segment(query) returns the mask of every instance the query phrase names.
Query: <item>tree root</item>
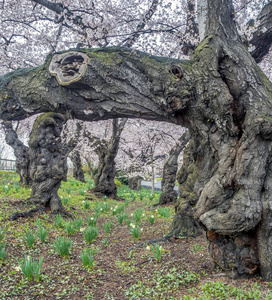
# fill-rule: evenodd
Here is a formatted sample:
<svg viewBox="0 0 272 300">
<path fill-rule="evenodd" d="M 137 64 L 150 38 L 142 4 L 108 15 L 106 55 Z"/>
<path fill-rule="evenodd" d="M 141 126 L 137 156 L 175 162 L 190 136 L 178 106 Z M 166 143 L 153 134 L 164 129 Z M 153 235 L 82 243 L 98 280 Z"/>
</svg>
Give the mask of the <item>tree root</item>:
<svg viewBox="0 0 272 300">
<path fill-rule="evenodd" d="M 23 212 L 19 212 L 12 214 L 9 218 L 14 221 L 20 218 L 25 217 L 33 217 L 33 215 L 37 212 L 45 213 L 46 207 L 42 205 L 39 205 L 39 207 L 31 209 L 27 211 Z M 53 211 L 52 212 L 53 215 L 57 214 L 61 214 L 64 218 L 69 218 L 73 219 L 73 217 L 66 209 L 62 208 L 61 209 Z M 29 197 L 28 199 L 24 200 L 19 200 L 21 201 L 17 202 L 18 204 L 27 205 L 25 204 L 30 205 L 36 204 L 37 206 L 37 203 L 31 201 Z"/>
<path fill-rule="evenodd" d="M 62 208 L 63 209 L 59 210 L 52 211 L 53 216 L 54 215 L 58 214 L 62 215 L 62 217 L 69 219 L 73 219 L 73 217 L 66 209 Z"/>
<path fill-rule="evenodd" d="M 42 207 L 37 208 L 33 209 L 32 209 L 28 211 L 24 212 L 20 212 L 12 214 L 10 217 L 11 220 L 15 221 L 20 218 L 23 217 L 33 217 L 34 213 L 38 212 L 42 212 L 42 213 L 46 210 Z"/>
</svg>

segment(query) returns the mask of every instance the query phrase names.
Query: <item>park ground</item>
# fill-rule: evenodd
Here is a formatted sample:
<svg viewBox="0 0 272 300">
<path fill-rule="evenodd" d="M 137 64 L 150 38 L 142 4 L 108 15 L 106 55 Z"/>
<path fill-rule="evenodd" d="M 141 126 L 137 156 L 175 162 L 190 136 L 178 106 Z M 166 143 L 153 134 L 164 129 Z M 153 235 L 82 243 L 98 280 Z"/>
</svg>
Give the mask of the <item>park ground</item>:
<svg viewBox="0 0 272 300">
<path fill-rule="evenodd" d="M 150 190 L 132 191 L 125 185 L 118 188 L 118 195 L 125 201 L 116 201 L 108 198 L 98 199 L 92 196 L 93 201 L 85 200 L 86 192 L 93 187 L 93 182 L 88 176 L 85 184 L 71 178 L 62 183 L 59 194 L 67 211 L 73 218 L 63 218 L 53 215 L 48 211 L 34 213 L 33 217 L 22 217 L 14 221 L 10 218 L 14 213 L 26 211 L 34 207 L 27 206 L 21 201 L 30 196 L 31 190 L 18 184 L 19 179 L 15 172 L 1 172 L 0 174 L 0 241 L 0 278 L 0 299 L 119 299 L 191 299 L 272 299 L 272 283 L 262 281 L 260 277 L 235 280 L 227 278 L 223 272 L 215 267 L 207 249 L 207 244 L 204 236 L 184 238 L 172 238 L 168 241 L 162 241 L 148 246 L 147 241 L 161 238 L 169 232 L 174 215 L 173 205 L 154 207 L 159 198 L 159 191 L 152 195 Z M 32 259 L 37 262 L 43 257 L 40 274 L 36 279 L 30 275 L 28 280 L 20 267 Z M 72 243 L 67 255 L 61 256 L 57 249 L 56 242 L 61 236 Z M 87 243 L 84 235 L 90 226 L 98 229 L 97 237 Z M 37 232 L 41 227 L 49 233 L 42 243 Z M 89 253 L 89 260 L 84 267 L 82 260 L 82 253 Z M 91 252 L 84 252 L 87 248 Z M 73 227 L 77 222 L 77 228 Z"/>
</svg>

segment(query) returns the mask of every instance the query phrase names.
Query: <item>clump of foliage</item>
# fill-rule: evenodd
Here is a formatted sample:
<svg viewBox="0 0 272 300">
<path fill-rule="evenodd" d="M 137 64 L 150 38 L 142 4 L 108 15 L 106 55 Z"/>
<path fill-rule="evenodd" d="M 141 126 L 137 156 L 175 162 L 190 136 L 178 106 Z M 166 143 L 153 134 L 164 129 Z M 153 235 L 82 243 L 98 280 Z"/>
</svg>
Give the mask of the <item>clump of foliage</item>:
<svg viewBox="0 0 272 300">
<path fill-rule="evenodd" d="M 76 230 L 76 228 L 74 226 L 73 222 L 70 221 L 66 223 L 64 228 L 68 236 L 73 236 Z"/>
<path fill-rule="evenodd" d="M 92 203 L 88 200 L 86 201 L 84 201 L 83 204 L 83 208 L 85 209 L 89 209 L 91 204 Z"/>
<path fill-rule="evenodd" d="M 83 232 L 83 237 L 84 235 L 85 240 L 87 243 L 91 243 L 98 235 L 98 229 L 96 227 L 92 226 L 91 227 L 87 227 Z"/>
<path fill-rule="evenodd" d="M 158 244 L 155 244 L 155 246 L 151 245 L 153 246 L 148 246 L 147 249 L 152 251 L 153 254 L 157 261 L 160 261 L 163 253 L 164 251 L 161 245 L 160 247 Z"/>
<path fill-rule="evenodd" d="M 25 233 L 24 238 L 28 246 L 29 247 L 33 247 L 34 243 L 36 239 L 36 237 L 34 235 L 33 231 L 31 231 L 28 229 L 27 228 L 26 235 Z"/>
<path fill-rule="evenodd" d="M 130 231 L 135 239 L 136 240 L 138 240 L 140 236 L 140 234 L 143 230 L 144 229 L 140 229 L 136 223 L 136 225 L 134 224 L 130 224 Z"/>
<path fill-rule="evenodd" d="M 87 218 L 87 223 L 89 227 L 95 227 L 97 222 L 97 216 L 91 216 Z"/>
<path fill-rule="evenodd" d="M 70 255 L 70 251 L 72 243 L 72 240 L 65 237 L 58 237 L 55 242 L 53 247 L 57 253 L 58 253 L 60 257 L 68 256 Z"/>
<path fill-rule="evenodd" d="M 73 224 L 73 225 L 76 231 L 77 230 L 78 232 L 78 229 L 79 231 L 83 223 L 83 220 L 80 218 L 77 219 L 74 219 Z"/>
<path fill-rule="evenodd" d="M 153 215 L 149 215 L 148 218 L 148 220 L 150 224 L 154 224 L 155 220 L 155 216 Z"/>
<path fill-rule="evenodd" d="M 37 282 L 39 281 L 40 273 L 43 260 L 43 258 L 42 256 L 39 260 L 39 262 L 37 262 L 30 257 L 25 257 L 25 259 L 21 262 L 20 267 L 22 271 L 25 276 L 29 281 L 33 279 L 33 276 Z"/>
<path fill-rule="evenodd" d="M 93 266 L 94 260 L 95 250 L 93 249 L 85 249 L 81 251 L 81 256 L 82 262 L 85 267 L 89 268 Z"/>
<path fill-rule="evenodd" d="M 158 215 L 159 213 L 162 217 L 167 218 L 170 216 L 171 210 L 169 207 L 164 207 L 166 208 L 160 207 L 158 209 Z"/>
<path fill-rule="evenodd" d="M 69 201 L 69 197 L 67 196 L 62 198 L 62 203 L 63 205 L 67 205 Z"/>
<path fill-rule="evenodd" d="M 36 233 L 42 243 L 44 243 L 49 232 L 50 231 L 46 229 L 43 225 L 39 219 L 36 223 L 38 227 L 38 231 L 37 229 Z"/>
<path fill-rule="evenodd" d="M 124 214 L 119 214 L 117 217 L 118 222 L 121 226 L 122 225 L 124 221 L 128 218 L 128 214 L 126 213 L 122 213 Z"/>
<path fill-rule="evenodd" d="M 109 234 L 111 229 L 111 225 L 110 222 L 105 222 L 107 223 L 103 223 L 103 227 L 105 234 Z"/>
<path fill-rule="evenodd" d="M 2 229 L 0 226 L 0 242 L 3 240 L 7 231 L 7 227 L 6 229 Z"/>
<path fill-rule="evenodd" d="M 134 218 L 136 224 L 141 220 L 143 213 L 143 209 L 139 208 L 140 209 L 136 209 L 133 214 L 133 218 Z"/>
<path fill-rule="evenodd" d="M 64 222 L 63 218 L 61 214 L 58 214 L 54 216 L 54 220 L 53 220 L 55 224 L 58 228 L 61 228 L 63 226 L 63 222 Z"/>
<path fill-rule="evenodd" d="M 4 242 L 0 242 L 0 259 L 3 260 L 5 259 L 7 252 L 6 248 L 6 244 Z"/>
</svg>

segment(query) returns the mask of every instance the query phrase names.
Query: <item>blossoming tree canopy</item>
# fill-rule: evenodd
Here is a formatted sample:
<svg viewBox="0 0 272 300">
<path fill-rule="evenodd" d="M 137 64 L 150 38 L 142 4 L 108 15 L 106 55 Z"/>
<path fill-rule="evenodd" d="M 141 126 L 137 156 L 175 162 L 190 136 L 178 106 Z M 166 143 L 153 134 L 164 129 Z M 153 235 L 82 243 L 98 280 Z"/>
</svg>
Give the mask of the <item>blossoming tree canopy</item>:
<svg viewBox="0 0 272 300">
<path fill-rule="evenodd" d="M 38 112 L 54 112 L 56 117 L 61 120 L 60 114 L 84 120 L 99 120 L 122 117 L 141 118 L 176 123 L 188 128 L 192 139 L 189 174 L 184 183 L 186 188 L 176 207 L 176 221 L 180 223 L 191 218 L 196 219 L 206 231 L 210 246 L 210 252 L 216 263 L 236 277 L 260 272 L 262 277 L 269 281 L 272 277 L 271 194 L 272 171 L 271 167 L 272 137 L 272 84 L 257 65 L 255 60 L 260 60 L 267 51 L 261 51 L 257 59 L 253 57 L 245 47 L 234 20 L 235 14 L 232 0 L 199 0 L 197 4 L 200 42 L 195 49 L 191 60 L 184 60 L 154 56 L 128 48 L 75 49 L 51 54 L 41 67 L 17 70 L 0 77 L 0 118 L 7 120 L 18 120 Z M 49 1 L 37 0 L 32 2 L 52 11 L 57 23 L 72 28 L 78 32 L 89 32 L 91 26 L 83 17 L 79 18 L 67 8 Z M 159 9 L 154 0 L 132 34 L 125 31 L 129 41 L 147 29 L 146 25 Z M 109 42 L 108 27 L 101 26 L 101 38 L 94 38 L 95 43 Z M 269 13 L 270 3 L 267 4 L 259 21 L 261 27 Z M 260 33 L 270 33 L 269 21 Z M 82 43 L 87 43 L 92 40 L 87 34 Z M 194 208 L 191 204 L 191 197 L 198 200 Z M 95 18 L 101 18 L 90 9 L 89 13 Z M 188 24 L 193 21 L 193 16 L 187 18 Z M 187 180 L 193 180 L 193 184 L 187 185 Z M 258 40 L 262 41 L 260 34 Z"/>
</svg>

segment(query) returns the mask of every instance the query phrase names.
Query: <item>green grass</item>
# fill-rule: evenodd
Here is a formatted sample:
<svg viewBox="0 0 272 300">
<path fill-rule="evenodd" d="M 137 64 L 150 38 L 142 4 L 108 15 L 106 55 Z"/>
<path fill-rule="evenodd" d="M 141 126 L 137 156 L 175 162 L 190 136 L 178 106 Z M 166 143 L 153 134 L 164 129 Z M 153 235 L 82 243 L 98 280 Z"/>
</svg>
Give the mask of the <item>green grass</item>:
<svg viewBox="0 0 272 300">
<path fill-rule="evenodd" d="M 126 186 L 118 187 L 118 196 L 126 200 L 122 202 L 107 198 L 99 199 L 92 195 L 95 199 L 89 202 L 89 209 L 84 209 L 82 204 L 85 199 L 83 192 L 93 185 L 93 181 L 87 176 L 87 183 L 82 183 L 70 178 L 61 184 L 59 195 L 72 218 L 65 218 L 61 216 L 55 216 L 48 211 L 36 214 L 31 218 L 21 218 L 14 222 L 9 218 L 13 213 L 27 210 L 35 206 L 25 206 L 15 201 L 28 198 L 31 192 L 29 188 L 18 185 L 19 176 L 12 172 L 0 172 L 0 267 L 1 271 L 0 290 L 0 299 L 46 299 L 50 297 L 56 299 L 141 299 L 199 299 L 203 300 L 214 299 L 272 299 L 271 282 L 258 282 L 259 278 L 242 281 L 228 281 L 220 277 L 220 281 L 216 281 L 216 270 L 212 269 L 212 264 L 205 245 L 205 237 L 180 239 L 158 245 L 151 245 L 149 251 L 145 242 L 165 236 L 169 231 L 174 215 L 174 207 L 159 208 L 155 211 L 152 207 L 160 199 L 157 191 L 153 196 L 150 190 L 132 191 Z M 36 238 L 31 247 L 25 240 L 27 232 Z M 36 272 L 30 265 L 30 257 L 36 266 Z M 19 266 L 24 264 L 26 276 Z M 139 243 L 143 243 L 141 247 L 132 248 Z M 39 260 L 43 257 L 42 264 L 39 268 Z"/>
</svg>

